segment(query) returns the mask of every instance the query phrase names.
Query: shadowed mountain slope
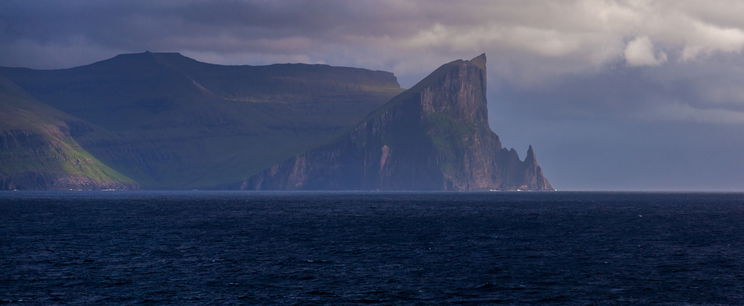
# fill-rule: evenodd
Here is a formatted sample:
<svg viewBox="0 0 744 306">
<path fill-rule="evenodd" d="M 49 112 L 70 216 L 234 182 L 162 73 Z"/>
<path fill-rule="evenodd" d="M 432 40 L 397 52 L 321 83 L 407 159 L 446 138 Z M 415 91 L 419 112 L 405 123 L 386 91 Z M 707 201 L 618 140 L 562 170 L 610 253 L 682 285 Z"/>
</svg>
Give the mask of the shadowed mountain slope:
<svg viewBox="0 0 744 306">
<path fill-rule="evenodd" d="M 78 121 L 80 127 L 70 133 L 73 139 L 99 160 L 148 189 L 236 188 L 247 173 L 252 173 L 334 138 L 402 90 L 392 73 L 323 65 L 285 64 L 262 66 L 227 66 L 202 63 L 175 53 L 144 53 L 122 55 L 86 66 L 57 70 L 36 70 L 20 68 L 0 68 L 0 73 L 16 84 L 31 98 Z"/>
<path fill-rule="evenodd" d="M 526 159 L 522 162 L 515 151 L 503 148 L 498 136 L 488 127 L 486 95 L 486 56 L 482 55 L 468 61 L 459 60 L 443 65 L 412 88 L 402 93 L 371 114 L 351 131 L 329 144 L 304 153 L 268 168 L 244 182 L 243 189 L 268 190 L 524 190 L 553 190 L 536 161 L 534 150 L 530 147 Z"/>
</svg>

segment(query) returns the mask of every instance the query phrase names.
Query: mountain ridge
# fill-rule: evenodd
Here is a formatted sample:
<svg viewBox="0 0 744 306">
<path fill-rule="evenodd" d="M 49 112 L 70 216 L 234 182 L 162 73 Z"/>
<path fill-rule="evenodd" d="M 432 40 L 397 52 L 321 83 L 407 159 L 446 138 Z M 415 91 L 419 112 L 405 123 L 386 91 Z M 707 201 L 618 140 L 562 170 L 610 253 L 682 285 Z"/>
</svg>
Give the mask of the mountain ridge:
<svg viewBox="0 0 744 306">
<path fill-rule="evenodd" d="M 80 146 L 107 165 L 133 179 L 144 189 L 236 188 L 247 173 L 254 172 L 331 139 L 402 90 L 393 73 L 354 68 L 299 64 L 255 65 L 217 65 L 200 62 L 176 53 L 145 53 L 120 55 L 87 65 L 63 69 L 43 70 L 1 67 L 0 74 L 13 82 L 37 102 L 67 115 L 74 124 L 69 133 Z M 12 160 L 0 160 L 0 163 L 12 163 Z"/>
</svg>

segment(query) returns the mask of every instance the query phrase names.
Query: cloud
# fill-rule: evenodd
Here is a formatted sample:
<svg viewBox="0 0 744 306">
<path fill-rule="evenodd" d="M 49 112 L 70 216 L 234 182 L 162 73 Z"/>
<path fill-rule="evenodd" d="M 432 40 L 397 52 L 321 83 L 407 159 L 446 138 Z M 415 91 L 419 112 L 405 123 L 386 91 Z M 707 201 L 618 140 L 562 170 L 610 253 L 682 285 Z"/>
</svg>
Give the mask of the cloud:
<svg viewBox="0 0 744 306">
<path fill-rule="evenodd" d="M 557 2 L 533 1 L 497 1 L 475 0 L 454 4 L 443 0 L 360 0 L 352 2 L 338 0 L 318 1 L 307 0 L 279 1 L 246 0 L 242 1 L 125 1 L 33 1 L 6 0 L 0 3 L 2 20 L 0 40 L 6 45 L 28 40 L 41 44 L 52 43 L 62 44 L 74 37 L 81 37 L 101 48 L 126 51 L 146 48 L 204 52 L 239 53 L 285 53 L 310 58 L 321 57 L 332 58 L 335 54 L 322 53 L 336 47 L 371 51 L 390 61 L 403 61 L 422 56 L 438 58 L 484 51 L 508 54 L 520 53 L 532 56 L 546 62 L 569 60 L 576 63 L 583 62 L 592 67 L 601 66 L 623 58 L 628 39 L 647 38 L 681 54 L 681 59 L 690 60 L 704 54 L 719 52 L 738 52 L 744 45 L 744 23 L 736 19 L 744 10 L 736 1 L 724 1 L 703 5 L 688 1 L 596 0 L 573 0 Z M 7 61 L 9 51 L 2 51 L 0 61 Z"/>
<path fill-rule="evenodd" d="M 741 29 L 735 28 L 724 28 L 696 21 L 692 24 L 694 33 L 687 38 L 687 43 L 684 47 L 682 54 L 682 60 L 689 60 L 697 58 L 700 54 L 710 54 L 717 51 L 724 52 L 740 52 L 744 44 L 744 33 Z"/>
<path fill-rule="evenodd" d="M 739 107 L 742 103 L 739 72 L 716 62 L 721 58 L 739 55 L 744 45 L 744 4 L 734 0 L 725 0 L 702 4 L 697 1 L 593 0 L 542 1 L 536 0 L 513 1 L 475 0 L 454 3 L 444 0 L 339 0 L 237 1 L 167 0 L 35 1 L 5 0 L 0 6 L 0 65 L 45 68 L 66 67 L 84 64 L 123 52 L 158 51 L 178 51 L 201 60 L 224 64 L 264 64 L 276 62 L 301 62 L 364 67 L 396 72 L 404 86 L 409 86 L 440 64 L 456 58 L 469 58 L 482 52 L 488 52 L 491 88 L 515 92 L 558 92 L 562 97 L 542 96 L 542 105 L 561 99 L 564 114 L 602 114 L 609 109 L 620 114 L 648 111 L 664 101 L 678 101 L 695 109 Z M 572 87 L 565 81 L 576 79 L 591 83 L 607 79 L 607 84 L 596 84 L 606 92 L 596 92 L 583 86 Z M 608 74 L 618 78 L 631 73 L 645 84 L 625 79 L 609 82 Z M 579 95 L 569 90 L 582 91 L 581 103 L 564 98 Z M 676 88 L 690 96 L 683 97 L 668 88 Z M 637 92 L 625 101 L 616 98 L 629 96 L 628 91 Z M 741 65 L 744 61 L 732 59 L 730 65 Z M 555 89 L 561 83 L 569 89 Z"/>
<path fill-rule="evenodd" d="M 654 121 L 659 119 L 679 121 L 689 121 L 702 123 L 725 124 L 741 125 L 744 124 L 744 111 L 716 108 L 706 109 L 696 108 L 690 105 L 682 103 L 673 103 L 658 104 L 654 112 L 644 114 L 647 118 Z"/>
<path fill-rule="evenodd" d="M 667 61 L 667 55 L 663 52 L 656 53 L 653 45 L 648 37 L 642 36 L 643 37 L 638 37 L 629 42 L 626 47 L 624 53 L 626 63 L 630 66 L 657 66 Z"/>
<path fill-rule="evenodd" d="M 740 132 L 744 121 L 744 65 L 744 2 L 737 0 L 702 1 L 694 0 L 471 0 L 454 2 L 449 0 L 217 0 L 95 0 L 1 0 L 0 11 L 0 66 L 21 66 L 37 68 L 59 68 L 85 64 L 125 52 L 176 51 L 203 61 L 225 64 L 264 64 L 280 62 L 322 63 L 394 71 L 404 87 L 410 86 L 442 63 L 487 52 L 489 60 L 489 105 L 491 124 L 507 143 L 523 148 L 535 143 L 543 167 L 559 188 L 614 183 L 645 187 L 662 186 L 650 179 L 638 183 L 639 177 L 649 177 L 649 167 L 656 169 L 657 178 L 665 184 L 680 183 L 696 186 L 701 173 L 709 173 L 707 183 L 734 187 L 744 179 L 744 171 L 730 164 L 744 165 L 741 155 L 744 145 Z M 706 156 L 731 143 L 733 147 L 714 160 Z M 677 157 L 697 151 L 688 158 Z"/>
</svg>

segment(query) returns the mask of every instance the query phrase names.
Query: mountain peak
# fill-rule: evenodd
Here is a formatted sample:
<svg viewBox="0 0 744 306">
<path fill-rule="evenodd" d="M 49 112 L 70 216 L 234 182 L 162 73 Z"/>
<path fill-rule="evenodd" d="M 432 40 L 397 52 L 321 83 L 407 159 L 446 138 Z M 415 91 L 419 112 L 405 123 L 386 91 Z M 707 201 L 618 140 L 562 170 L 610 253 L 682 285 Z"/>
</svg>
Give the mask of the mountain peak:
<svg viewBox="0 0 744 306">
<path fill-rule="evenodd" d="M 441 66 L 410 89 L 393 99 L 389 104 L 394 104 L 406 101 L 411 101 L 411 95 L 416 95 L 420 99 L 415 99 L 421 113 L 427 116 L 450 116 L 455 120 L 470 126 L 488 129 L 487 116 L 485 55 L 483 54 L 470 61 L 464 60 L 456 60 L 445 64 Z"/>
<path fill-rule="evenodd" d="M 195 61 L 190 58 L 185 56 L 178 52 L 159 52 L 143 51 L 145 52 L 133 53 L 125 53 L 119 54 L 107 60 L 102 61 L 105 62 L 124 62 L 128 63 L 141 62 L 145 61 L 146 62 L 163 60 L 167 60 L 171 61 L 176 60 L 184 60 Z"/>
<path fill-rule="evenodd" d="M 543 190 L 555 190 L 548 181 L 545 177 L 540 166 L 538 164 L 533 148 L 530 144 L 524 162 L 522 162 L 523 172 L 522 174 L 523 178 L 523 182 L 525 182 L 527 187 L 532 188 Z"/>
<path fill-rule="evenodd" d="M 470 62 L 482 69 L 485 70 L 486 68 L 486 64 L 487 60 L 486 55 L 487 54 L 483 53 L 478 56 L 477 56 L 470 60 Z"/>
<path fill-rule="evenodd" d="M 145 52 L 131 53 L 125 53 L 119 54 L 111 58 L 88 65 L 74 68 L 72 69 L 87 69 L 91 68 L 96 69 L 122 69 L 134 71 L 143 67 L 168 66 L 181 66 L 199 62 L 183 55 L 177 52 L 159 52 L 143 51 Z"/>
<path fill-rule="evenodd" d="M 525 162 L 530 163 L 535 163 L 537 162 L 533 147 L 531 146 L 533 145 L 529 145 L 529 146 L 526 157 L 525 158 Z"/>
<path fill-rule="evenodd" d="M 486 92 L 485 53 L 470 60 L 456 60 L 441 66 L 410 89 L 396 97 L 335 142 L 304 153 L 260 172 L 244 182 L 242 189 L 386 190 L 552 190 L 536 163 L 527 163 L 520 161 L 515 151 L 504 150 L 498 136 L 488 127 Z M 534 152 L 530 149 L 529 158 L 534 159 Z"/>
<path fill-rule="evenodd" d="M 146 51 L 137 53 L 124 53 L 119 55 L 122 56 L 152 56 L 171 57 L 186 57 L 179 52 L 154 52 L 147 50 Z"/>
</svg>

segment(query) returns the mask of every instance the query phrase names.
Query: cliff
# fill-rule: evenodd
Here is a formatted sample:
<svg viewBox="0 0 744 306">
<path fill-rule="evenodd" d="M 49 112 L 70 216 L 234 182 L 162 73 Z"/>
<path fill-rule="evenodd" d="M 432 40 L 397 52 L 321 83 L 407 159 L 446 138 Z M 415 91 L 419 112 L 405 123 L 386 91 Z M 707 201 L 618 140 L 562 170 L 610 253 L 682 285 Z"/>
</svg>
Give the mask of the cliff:
<svg viewBox="0 0 744 306">
<path fill-rule="evenodd" d="M 469 61 L 459 60 L 445 64 L 410 89 L 393 98 L 366 118 L 354 128 L 331 143 L 299 155 L 264 170 L 243 182 L 242 188 L 252 190 L 553 190 L 538 164 L 531 146 L 525 160 L 520 160 L 516 151 L 503 148 L 499 138 L 488 126 L 486 92 L 486 56 L 483 54 Z"/>
</svg>

